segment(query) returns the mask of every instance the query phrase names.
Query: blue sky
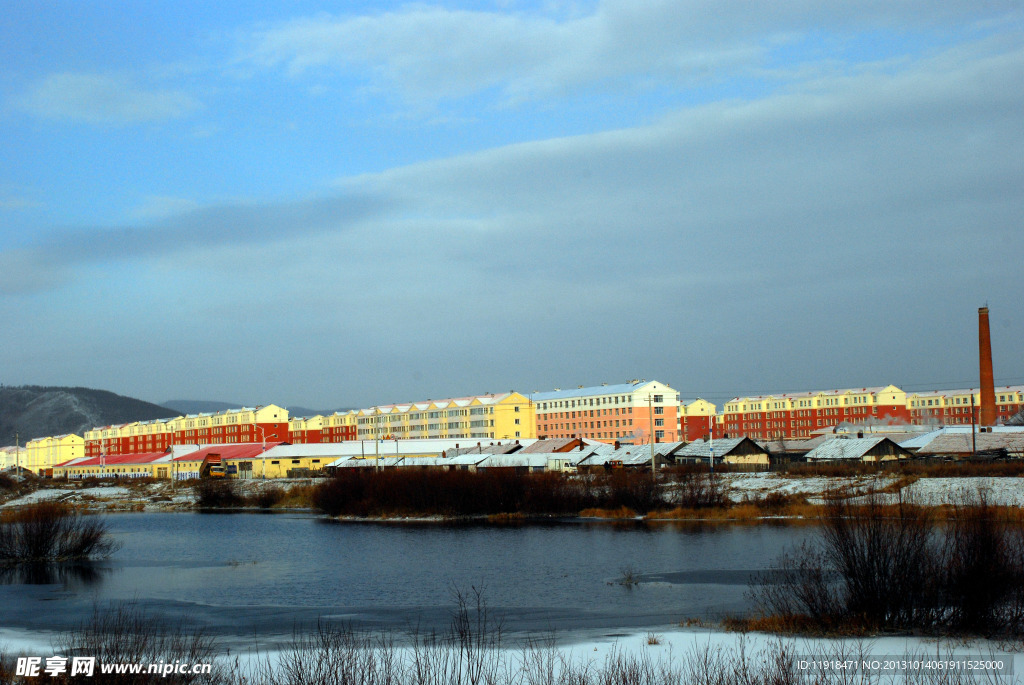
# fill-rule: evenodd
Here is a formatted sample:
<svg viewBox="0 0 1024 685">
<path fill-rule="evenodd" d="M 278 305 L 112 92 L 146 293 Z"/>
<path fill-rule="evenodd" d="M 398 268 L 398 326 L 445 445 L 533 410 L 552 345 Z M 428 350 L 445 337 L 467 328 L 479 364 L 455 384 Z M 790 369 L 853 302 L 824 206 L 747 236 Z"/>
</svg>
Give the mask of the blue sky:
<svg viewBox="0 0 1024 685">
<path fill-rule="evenodd" d="M 1022 383 L 1024 237 L 1024 6 L 1019 2 L 671 2 L 665 1 L 434 3 L 34 3 L 14 0 L 0 18 L 0 315 L 9 324 L 0 370 L 3 383 L 87 385 L 158 401 L 181 397 L 331 408 L 513 389 L 523 392 L 644 377 L 667 381 L 688 397 L 890 383 L 916 388 L 968 385 L 977 377 L 975 310 L 987 300 L 992 308 L 997 381 Z"/>
</svg>

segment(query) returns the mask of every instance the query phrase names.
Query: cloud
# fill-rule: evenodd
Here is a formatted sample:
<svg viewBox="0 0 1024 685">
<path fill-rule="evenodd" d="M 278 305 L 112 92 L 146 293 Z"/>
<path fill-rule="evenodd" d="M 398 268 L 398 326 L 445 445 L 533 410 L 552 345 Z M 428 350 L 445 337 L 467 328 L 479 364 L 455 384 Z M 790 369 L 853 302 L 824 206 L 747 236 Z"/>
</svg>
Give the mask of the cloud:
<svg viewBox="0 0 1024 685">
<path fill-rule="evenodd" d="M 428 312 L 447 326 L 470 312 L 476 321 L 495 323 L 510 310 L 486 298 L 487 287 L 459 289 L 458 307 L 444 300 L 444 287 L 415 295 L 416 283 L 506 283 L 540 311 L 586 319 L 611 302 L 633 317 L 657 312 L 654 303 L 628 301 L 640 282 L 672 303 L 697 291 L 738 312 L 765 301 L 782 313 L 798 305 L 864 307 L 876 299 L 931 283 L 938 272 L 953 283 L 985 273 L 987 281 L 1020 272 L 1013 259 L 1024 247 L 1019 229 L 1024 201 L 1024 133 L 1018 123 L 1024 107 L 1024 50 L 991 44 L 954 50 L 893 72 L 888 64 L 827 83 L 813 83 L 754 101 L 723 102 L 680 110 L 652 125 L 520 144 L 339 180 L 335 195 L 269 204 L 240 204 L 192 209 L 138 226 L 68 231 L 17 256 L 18 263 L 38 263 L 47 275 L 0 287 L 8 292 L 55 286 L 56 277 L 96 263 L 162 264 L 191 276 L 192 288 L 210 287 L 228 272 L 255 291 L 271 290 L 263 274 L 274 271 L 274 296 L 350 294 L 351 320 L 374 326 Z M 969 232 L 975 241 L 968 259 L 961 247 Z"/>
<path fill-rule="evenodd" d="M 774 48 L 791 43 L 825 25 L 834 33 L 864 29 L 905 31 L 936 26 L 959 26 L 1020 10 L 1013 1 L 990 2 L 981 8 L 974 2 L 931 3 L 918 1 L 858 3 L 855 7 L 805 1 L 770 3 L 730 0 L 680 2 L 676 0 L 604 0 L 589 13 L 565 18 L 535 13 L 456 10 L 417 4 L 374 15 L 305 17 L 263 28 L 249 36 L 239 60 L 267 67 L 284 66 L 293 76 L 319 68 L 363 75 L 376 87 L 396 88 L 407 100 L 430 101 L 461 97 L 495 88 L 509 102 L 568 93 L 597 85 L 614 85 L 617 90 L 713 81 L 728 73 L 748 73 L 762 68 Z"/>
<path fill-rule="evenodd" d="M 4 196 L 0 196 L 0 210 L 21 210 L 37 208 L 42 205 L 38 202 L 24 197 Z"/>
<path fill-rule="evenodd" d="M 130 125 L 184 117 L 199 109 L 201 105 L 195 98 L 181 91 L 144 89 L 124 75 L 93 73 L 55 73 L 46 77 L 32 87 L 21 99 L 20 104 L 26 110 L 36 115 L 51 119 L 83 122 L 98 125 Z"/>
<path fill-rule="evenodd" d="M 182 198 L 166 196 L 147 196 L 140 205 L 130 212 L 130 218 L 137 222 L 144 222 L 164 219 L 175 215 L 179 215 L 194 211 L 200 208 L 199 204 L 193 200 Z"/>
</svg>

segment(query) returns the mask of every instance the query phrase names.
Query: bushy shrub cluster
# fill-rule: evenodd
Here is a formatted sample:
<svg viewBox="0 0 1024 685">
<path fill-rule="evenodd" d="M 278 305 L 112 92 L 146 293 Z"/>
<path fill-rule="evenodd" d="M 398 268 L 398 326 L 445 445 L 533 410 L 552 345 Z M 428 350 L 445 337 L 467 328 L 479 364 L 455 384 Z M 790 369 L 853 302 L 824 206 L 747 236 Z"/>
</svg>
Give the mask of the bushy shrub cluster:
<svg viewBox="0 0 1024 685">
<path fill-rule="evenodd" d="M 345 469 L 318 486 L 313 495 L 314 508 L 331 516 L 441 515 L 446 516 L 465 516 L 519 513 L 530 515 L 574 515 L 585 509 L 617 509 L 623 507 L 642 513 L 668 505 L 672 492 L 654 483 L 649 474 L 621 470 L 605 475 L 592 475 L 570 478 L 557 473 L 518 473 L 508 470 L 466 471 Z"/>
<path fill-rule="evenodd" d="M 23 563 L 41 563 L 102 558 L 108 556 L 118 549 L 119 545 L 110 538 L 102 518 L 84 515 L 64 503 L 44 501 L 18 508 L 4 511 L 0 517 L 0 564 Z"/>
<path fill-rule="evenodd" d="M 830 498 L 825 507 L 818 538 L 781 557 L 778 570 L 761 578 L 752 593 L 763 613 L 791 628 L 846 632 L 894 630 L 981 635 L 1019 635 L 1024 632 L 1024 533 L 1018 523 L 1005 519 L 981 492 L 976 497 L 964 497 L 942 517 L 938 511 L 898 498 L 894 503 L 876 492 L 855 500 Z"/>
</svg>

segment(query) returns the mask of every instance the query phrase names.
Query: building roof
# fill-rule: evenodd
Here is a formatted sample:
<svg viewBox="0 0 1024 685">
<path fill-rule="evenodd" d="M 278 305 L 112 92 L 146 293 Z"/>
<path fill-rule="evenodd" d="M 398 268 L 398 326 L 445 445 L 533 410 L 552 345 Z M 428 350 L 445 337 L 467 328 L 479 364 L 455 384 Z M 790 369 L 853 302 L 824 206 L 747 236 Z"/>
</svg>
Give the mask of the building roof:
<svg viewBox="0 0 1024 685">
<path fill-rule="evenodd" d="M 848 394 L 866 394 L 868 393 L 877 394 L 895 386 L 867 386 L 869 387 L 820 390 L 802 391 L 783 393 L 771 393 L 762 395 L 744 396 L 736 396 L 727 402 L 758 401 L 777 399 L 803 399 L 821 396 L 840 396 Z"/>
<path fill-rule="evenodd" d="M 396 411 L 405 412 L 414 407 L 421 410 L 433 406 L 441 408 L 454 406 L 459 407 L 471 406 L 476 400 L 481 404 L 487 405 L 496 404 L 516 393 L 513 391 L 504 393 L 488 393 L 476 395 L 412 402 L 386 404 L 355 410 L 359 413 L 366 414 L 377 412 L 386 414 Z"/>
<path fill-rule="evenodd" d="M 56 465 L 55 468 L 103 466 L 108 467 L 152 464 L 156 462 L 171 462 L 171 455 L 165 451 L 157 452 L 90 457 L 82 457 L 70 460 Z"/>
<path fill-rule="evenodd" d="M 523 445 L 512 442 L 500 443 L 486 444 L 480 444 L 469 446 L 449 449 L 445 451 L 445 456 L 452 457 L 464 454 L 507 454 L 520 451 L 528 451 L 533 445 L 523 449 Z"/>
<path fill-rule="evenodd" d="M 733 438 L 719 438 L 714 440 L 712 445 L 711 441 L 698 440 L 690 443 L 674 454 L 678 457 L 697 458 L 709 459 L 711 455 L 711 450 L 713 445 L 715 458 L 718 459 L 727 455 L 731 452 L 744 441 L 750 439 L 745 437 L 735 437 Z"/>
<path fill-rule="evenodd" d="M 944 430 L 935 432 L 932 439 L 918 448 L 918 454 L 953 455 L 962 455 L 971 454 L 974 450 L 981 451 L 991 451 L 1005 449 L 1009 454 L 1024 456 L 1024 431 L 1009 431 L 979 432 L 975 435 L 973 441 L 971 431 L 952 431 Z"/>
<path fill-rule="evenodd" d="M 549 460 L 557 458 L 567 459 L 566 453 L 535 453 L 525 454 L 521 452 L 513 454 L 490 455 L 476 466 L 481 469 L 492 468 L 546 468 Z"/>
<path fill-rule="evenodd" d="M 574 445 L 581 440 L 578 438 L 549 438 L 547 439 L 539 439 L 526 446 L 522 450 L 523 453 L 531 453 L 554 452 L 561 451 Z"/>
<path fill-rule="evenodd" d="M 223 459 L 244 459 L 259 458 L 265 454 L 269 454 L 272 448 L 283 443 L 277 442 L 272 443 L 268 442 L 266 451 L 264 451 L 262 443 L 234 443 L 202 446 L 197 450 L 173 458 L 173 461 L 201 461 L 210 456 L 219 456 Z"/>
<path fill-rule="evenodd" d="M 825 441 L 806 454 L 806 459 L 811 460 L 838 460 L 851 459 L 860 460 L 871 450 L 881 443 L 886 442 L 892 442 L 894 447 L 900 447 L 886 436 L 872 436 L 870 437 L 856 438 L 838 437 Z"/>
<path fill-rule="evenodd" d="M 629 394 L 659 381 L 652 380 L 635 383 L 629 383 L 610 385 L 604 385 L 562 390 L 558 390 L 532 393 L 530 397 L 534 403 L 545 401 L 602 395 Z"/>
</svg>

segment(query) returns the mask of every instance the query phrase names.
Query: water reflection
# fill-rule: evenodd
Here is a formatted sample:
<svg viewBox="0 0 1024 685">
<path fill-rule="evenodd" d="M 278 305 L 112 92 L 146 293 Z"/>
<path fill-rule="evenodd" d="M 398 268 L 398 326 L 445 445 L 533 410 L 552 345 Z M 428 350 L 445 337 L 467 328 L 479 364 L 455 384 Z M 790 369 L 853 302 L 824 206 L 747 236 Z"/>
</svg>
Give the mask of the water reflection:
<svg viewBox="0 0 1024 685">
<path fill-rule="evenodd" d="M 0 585 L 64 585 L 70 589 L 83 588 L 100 585 L 114 570 L 108 566 L 101 566 L 86 562 L 74 563 L 28 563 L 0 566 Z"/>
<path fill-rule="evenodd" d="M 65 565 L 7 570 L 0 576 L 0 626 L 60 629 L 85 619 L 95 601 L 137 601 L 158 616 L 171 617 L 188 614 L 210 630 L 226 634 L 272 634 L 295 622 L 329 617 L 369 629 L 399 628 L 412 624 L 442 629 L 448 625 L 452 588 L 485 587 L 488 604 L 503 615 L 509 630 L 560 630 L 663 625 L 694 617 L 714 620 L 723 615 L 739 615 L 748 610 L 747 581 L 756 572 L 770 568 L 781 550 L 800 542 L 807 531 L 790 527 L 657 524 L 634 520 L 580 522 L 560 520 L 493 523 L 396 520 L 391 523 L 338 522 L 304 514 L 266 516 L 126 513 L 106 518 L 112 536 L 124 546 L 112 558 L 94 565 Z M 619 583 L 623 567 L 633 568 L 638 581 L 632 588 Z"/>
</svg>

